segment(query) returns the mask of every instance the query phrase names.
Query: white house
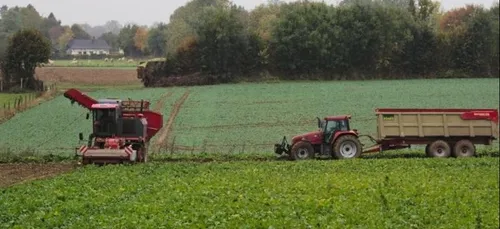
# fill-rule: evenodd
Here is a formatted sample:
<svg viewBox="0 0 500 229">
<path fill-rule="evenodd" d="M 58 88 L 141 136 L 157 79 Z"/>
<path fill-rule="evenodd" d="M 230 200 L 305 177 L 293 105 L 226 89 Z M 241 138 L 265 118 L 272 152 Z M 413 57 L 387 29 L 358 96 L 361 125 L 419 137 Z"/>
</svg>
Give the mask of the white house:
<svg viewBox="0 0 500 229">
<path fill-rule="evenodd" d="M 93 54 L 98 55 L 109 55 L 110 53 L 111 48 L 107 43 L 105 40 L 93 39 L 87 39 L 89 40 L 81 39 L 73 39 L 75 40 L 71 40 L 68 44 L 68 48 L 66 52 L 69 55 L 89 55 Z"/>
</svg>

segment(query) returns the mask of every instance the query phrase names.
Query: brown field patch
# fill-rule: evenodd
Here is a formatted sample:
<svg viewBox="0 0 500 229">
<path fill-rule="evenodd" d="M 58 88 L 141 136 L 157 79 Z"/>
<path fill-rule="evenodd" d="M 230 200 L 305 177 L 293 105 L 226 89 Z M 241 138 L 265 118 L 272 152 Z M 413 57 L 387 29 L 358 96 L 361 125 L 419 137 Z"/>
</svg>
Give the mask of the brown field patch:
<svg viewBox="0 0 500 229">
<path fill-rule="evenodd" d="M 38 164 L 37 164 L 19 163 L 21 164 L 0 164 L 0 187 L 7 187 L 16 184 L 31 181 L 33 180 L 46 178 L 54 176 L 70 171 L 75 167 L 73 164 L 65 163 Z"/>
<path fill-rule="evenodd" d="M 135 69 L 117 69 L 97 68 L 57 67 L 45 67 L 41 68 L 36 68 L 36 74 L 37 78 L 43 81 L 46 81 L 62 83 L 73 83 L 95 85 L 93 84 L 104 85 L 123 85 L 141 83 L 140 79 L 137 78 L 136 71 Z"/>
</svg>

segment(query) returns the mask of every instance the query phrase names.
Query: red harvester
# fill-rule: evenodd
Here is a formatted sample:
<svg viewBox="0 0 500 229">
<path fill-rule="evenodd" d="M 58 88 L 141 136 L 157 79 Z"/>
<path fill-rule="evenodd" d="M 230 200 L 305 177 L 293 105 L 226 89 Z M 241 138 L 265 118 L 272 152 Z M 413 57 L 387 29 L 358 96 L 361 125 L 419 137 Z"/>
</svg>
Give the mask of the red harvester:
<svg viewBox="0 0 500 229">
<path fill-rule="evenodd" d="M 425 145 L 425 151 L 428 157 L 467 157 L 474 156 L 476 151 L 475 144 L 491 145 L 493 140 L 497 140 L 499 135 L 498 124 L 498 110 L 494 109 L 376 109 L 377 136 L 359 135 L 358 130 L 350 128 L 350 115 L 327 117 L 322 120 L 318 119 L 318 130 L 293 137 L 290 145 L 287 141 L 285 136 L 281 144 L 275 144 L 275 154 L 288 154 L 293 160 L 312 159 L 317 154 L 333 157 L 339 159 L 347 159 L 359 157 L 361 154 L 408 148 L 412 145 Z M 377 144 L 366 149 L 362 148 L 359 137 L 368 137 Z"/>
<path fill-rule="evenodd" d="M 71 100 L 72 104 L 76 102 L 80 105 L 88 109 L 92 114 L 93 131 L 88 138 L 87 143 L 76 149 L 76 155 L 81 157 L 83 164 L 96 163 L 146 162 L 148 154 L 148 144 L 150 140 L 163 126 L 163 118 L 162 114 L 149 110 L 150 103 L 144 100 L 136 101 L 132 100 L 106 99 L 95 100 L 76 89 L 69 89 L 64 94 L 65 97 Z M 79 135 L 80 142 L 84 140 L 82 132 Z M 89 113 L 86 118 L 89 119 Z"/>
</svg>

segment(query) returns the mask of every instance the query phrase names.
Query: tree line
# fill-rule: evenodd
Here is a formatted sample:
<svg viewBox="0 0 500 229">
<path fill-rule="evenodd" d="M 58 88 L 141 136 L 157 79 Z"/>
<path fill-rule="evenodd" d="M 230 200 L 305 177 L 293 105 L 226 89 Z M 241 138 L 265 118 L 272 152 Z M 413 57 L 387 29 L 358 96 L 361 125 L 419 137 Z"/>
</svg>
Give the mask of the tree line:
<svg viewBox="0 0 500 229">
<path fill-rule="evenodd" d="M 264 71 L 285 79 L 391 79 L 433 77 L 446 78 L 469 77 L 499 77 L 499 9 L 498 2 L 488 9 L 480 6 L 470 5 L 442 12 L 439 3 L 429 0 L 345 0 L 336 6 L 318 2 L 300 1 L 289 3 L 274 1 L 259 6 L 250 12 L 226 0 L 193 0 L 175 11 L 166 27 L 166 53 L 169 62 L 155 70 L 156 77 L 161 76 L 160 85 L 179 83 L 179 75 L 194 76 L 187 84 L 204 84 L 208 82 L 226 82 L 241 78 L 258 77 Z"/>
</svg>

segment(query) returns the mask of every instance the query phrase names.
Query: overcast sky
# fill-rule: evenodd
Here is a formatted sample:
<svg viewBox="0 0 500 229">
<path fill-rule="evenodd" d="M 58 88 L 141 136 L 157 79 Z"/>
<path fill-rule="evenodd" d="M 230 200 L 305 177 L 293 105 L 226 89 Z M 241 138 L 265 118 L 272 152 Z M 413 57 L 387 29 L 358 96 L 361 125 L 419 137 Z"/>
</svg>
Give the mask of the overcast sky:
<svg viewBox="0 0 500 229">
<path fill-rule="evenodd" d="M 143 25 L 150 25 L 156 22 L 168 22 L 170 16 L 176 8 L 186 4 L 189 0 L 86 0 L 82 1 L 70 0 L 0 0 L 0 5 L 6 5 L 10 7 L 17 5 L 24 6 L 31 4 L 45 17 L 52 11 L 58 19 L 64 24 L 83 23 L 87 23 L 91 25 L 99 25 L 111 20 L 116 20 L 123 24 L 131 22 L 137 23 Z M 464 6 L 466 4 L 478 4 L 488 7 L 499 0 L 441 0 L 442 7 L 446 10 L 451 8 Z M 236 4 L 242 6 L 248 10 L 252 9 L 259 4 L 266 3 L 266 0 L 232 0 Z M 339 0 L 323 0 L 328 4 L 333 4 L 339 2 Z M 290 2 L 293 0 L 284 0 Z"/>
</svg>

